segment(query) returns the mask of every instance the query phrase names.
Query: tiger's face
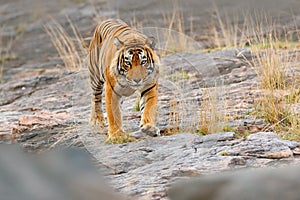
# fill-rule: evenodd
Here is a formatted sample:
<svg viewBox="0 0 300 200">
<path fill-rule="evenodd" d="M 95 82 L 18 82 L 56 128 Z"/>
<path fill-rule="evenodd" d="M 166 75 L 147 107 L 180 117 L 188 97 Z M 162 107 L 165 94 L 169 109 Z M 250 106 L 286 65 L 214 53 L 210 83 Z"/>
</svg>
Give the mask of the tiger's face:
<svg viewBox="0 0 300 200">
<path fill-rule="evenodd" d="M 129 86 L 133 88 L 137 89 L 141 88 L 147 84 L 151 83 L 157 77 L 158 71 L 155 66 L 155 62 L 157 59 L 153 51 L 154 46 L 154 42 L 148 38 L 145 42 L 127 41 L 127 45 L 116 37 L 114 42 L 117 48 L 117 60 L 115 60 L 115 73 L 118 78 L 120 84 Z"/>
<path fill-rule="evenodd" d="M 152 61 L 151 57 L 150 52 L 147 52 L 146 49 L 140 48 L 129 48 L 124 51 L 121 61 L 119 63 L 118 68 L 118 72 L 125 77 L 127 82 L 130 86 L 137 87 L 141 86 L 142 85 L 146 82 L 147 77 L 149 77 L 154 70 L 154 64 Z"/>
</svg>

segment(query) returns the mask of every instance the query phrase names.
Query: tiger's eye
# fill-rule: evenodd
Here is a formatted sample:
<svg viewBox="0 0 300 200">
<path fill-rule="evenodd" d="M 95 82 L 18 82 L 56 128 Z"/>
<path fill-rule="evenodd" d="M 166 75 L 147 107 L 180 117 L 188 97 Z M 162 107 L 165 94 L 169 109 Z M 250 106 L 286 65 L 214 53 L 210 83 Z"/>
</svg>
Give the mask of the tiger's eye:
<svg viewBox="0 0 300 200">
<path fill-rule="evenodd" d="M 125 61 L 125 65 L 128 66 L 132 65 L 131 64 L 130 61 Z"/>
<path fill-rule="evenodd" d="M 141 65 L 145 65 L 147 61 L 146 60 L 142 60 L 144 61 L 141 61 Z"/>
</svg>

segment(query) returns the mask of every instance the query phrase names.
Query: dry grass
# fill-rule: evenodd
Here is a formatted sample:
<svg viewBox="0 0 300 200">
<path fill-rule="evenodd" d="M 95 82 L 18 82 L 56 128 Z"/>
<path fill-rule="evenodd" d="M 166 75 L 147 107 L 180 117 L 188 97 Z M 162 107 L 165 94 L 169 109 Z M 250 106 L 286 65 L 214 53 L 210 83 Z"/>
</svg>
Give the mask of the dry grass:
<svg viewBox="0 0 300 200">
<path fill-rule="evenodd" d="M 178 100 L 174 99 L 169 103 L 171 103 L 170 110 L 168 118 L 168 122 L 167 133 L 165 134 L 170 135 L 175 134 L 179 132 L 180 128 L 179 123 L 180 123 L 179 118 L 179 111 L 177 101 Z"/>
<path fill-rule="evenodd" d="M 248 45 L 253 57 L 252 61 L 247 61 L 256 72 L 259 83 L 260 97 L 254 100 L 254 116 L 265 119 L 269 124 L 263 131 L 275 131 L 284 138 L 300 140 L 300 114 L 299 109 L 295 106 L 300 105 L 299 95 L 300 97 L 300 74 L 294 73 L 295 67 L 299 66 L 299 42 L 292 40 L 288 32 L 283 30 L 277 24 L 264 14 L 244 15 L 243 19 L 236 17 L 231 18 L 226 14 L 221 16 L 220 12 L 216 9 L 213 23 L 211 22 L 214 48 L 233 48 L 244 47 Z M 208 88 L 203 90 L 203 101 L 201 102 L 198 129 L 198 133 L 205 134 L 228 130 L 226 123 L 231 119 L 223 113 L 228 113 L 224 99 L 220 99 L 216 91 L 221 89 L 217 87 L 215 88 Z M 172 30 L 176 29 L 176 32 L 185 36 L 183 16 L 175 8 L 172 16 L 164 16 L 164 20 L 168 27 L 168 34 L 163 36 L 165 43 L 164 49 L 166 53 L 183 52 L 188 51 L 188 43 L 179 37 L 173 37 Z M 176 104 L 171 104 L 170 113 L 168 120 L 169 127 L 167 133 L 172 134 L 184 130 L 181 126 L 180 120 L 185 114 L 180 104 L 184 104 L 184 100 L 177 99 Z M 176 81 L 171 79 L 178 88 L 180 88 Z M 185 90 L 182 88 L 182 94 Z"/>
<path fill-rule="evenodd" d="M 300 103 L 299 99 L 300 75 L 296 73 L 296 69 L 299 64 L 299 51 L 297 45 L 290 45 L 295 42 L 288 39 L 287 34 L 278 35 L 279 29 L 278 31 L 275 23 L 271 23 L 267 19 L 264 24 L 269 24 L 268 27 L 269 31 L 266 35 L 266 26 L 257 25 L 255 30 L 255 35 L 254 39 L 250 40 L 251 45 L 251 51 L 254 57 L 250 64 L 256 72 L 260 84 L 259 88 L 262 92 L 260 98 L 255 100 L 255 109 L 254 113 L 256 116 L 264 118 L 264 119 L 271 124 L 264 130 L 269 131 L 275 131 L 285 138 L 292 139 L 300 139 L 300 115 L 299 111 L 295 110 L 294 106 Z"/>
<path fill-rule="evenodd" d="M 77 29 L 73 23 L 68 19 L 69 25 L 70 30 L 71 28 L 72 36 L 71 36 L 63 26 L 56 21 L 57 20 L 52 19 L 50 23 L 45 26 L 45 29 L 47 33 L 50 37 L 52 42 L 56 49 L 65 66 L 68 71 L 76 71 L 82 68 L 84 59 L 87 54 L 87 49 L 83 48 L 84 41 L 83 39 L 78 32 Z"/>
<path fill-rule="evenodd" d="M 124 135 L 123 137 L 115 139 L 108 139 L 104 142 L 107 144 L 120 144 L 132 142 L 135 142 L 136 140 L 135 138 L 129 135 Z"/>
<path fill-rule="evenodd" d="M 197 42 L 187 35 L 186 31 L 186 27 L 184 19 L 184 17 L 181 11 L 179 11 L 177 4 L 174 4 L 173 9 L 173 11 L 171 15 L 163 15 L 164 23 L 167 28 L 161 35 L 161 39 L 163 46 L 163 51 L 162 55 L 179 52 L 189 52 L 193 53 L 201 51 L 200 50 L 200 48 Z M 191 20 L 189 24 L 190 35 L 193 31 L 193 21 Z"/>
<path fill-rule="evenodd" d="M 198 129 L 198 133 L 201 134 L 206 134 L 219 132 L 224 131 L 225 127 L 226 128 L 228 129 L 227 125 L 224 124 L 229 121 L 229 118 L 225 113 L 227 105 L 226 99 L 226 95 L 221 93 L 222 87 L 216 85 L 215 87 L 203 89 L 203 94 L 202 92 L 203 99 L 200 106 L 200 112 Z"/>
<path fill-rule="evenodd" d="M 130 21 L 130 25 L 129 23 L 130 26 L 135 28 L 138 29 L 142 29 L 143 27 L 143 25 L 141 21 L 137 20 L 135 13 L 134 12 L 132 19 Z"/>
<path fill-rule="evenodd" d="M 2 45 L 3 47 L 2 43 L 2 39 L 0 35 L 0 84 L 2 82 L 3 76 L 3 59 L 2 61 L 3 55 L 3 53 L 2 50 L 3 52 Z M 1 32 L 1 27 L 0 30 Z"/>
<path fill-rule="evenodd" d="M 2 39 L 0 35 L 0 83 L 3 82 L 3 74 L 4 64 L 8 61 L 13 60 L 17 58 L 17 56 L 16 54 L 12 52 L 12 46 L 15 41 L 12 36 L 9 40 L 3 41 L 3 37 Z M 3 27 L 0 27 L 0 33 L 1 31 Z"/>
<path fill-rule="evenodd" d="M 260 97 L 254 100 L 254 110 L 253 114 L 257 117 L 265 119 L 269 124 L 264 131 L 275 131 L 284 138 L 300 140 L 300 112 L 296 105 L 300 105 L 299 95 L 300 97 L 299 49 L 300 45 L 299 40 L 299 34 L 297 42 L 291 37 L 290 30 L 285 30 L 268 16 L 264 14 L 245 15 L 242 24 L 237 17 L 229 18 L 227 14 L 221 16 L 220 12 L 216 7 L 211 25 L 211 33 L 213 43 L 211 47 L 217 49 L 242 47 L 249 44 L 253 59 L 248 62 L 256 72 L 259 83 Z M 200 132 L 208 133 L 215 132 L 212 128 L 221 129 L 214 125 L 217 121 L 223 121 L 227 119 L 219 119 L 219 115 L 214 105 L 216 101 L 213 97 L 204 99 L 201 106 L 200 123 Z M 298 73 L 295 71 L 298 66 Z M 296 26 L 294 29 L 298 30 Z"/>
<path fill-rule="evenodd" d="M 185 33 L 183 16 L 182 13 L 178 12 L 178 10 L 176 6 L 174 6 L 172 15 L 170 16 L 164 15 L 164 22 L 167 26 L 168 30 L 169 30 L 164 37 L 165 37 L 165 45 L 164 49 L 170 51 L 176 52 L 183 51 L 186 49 L 187 49 L 187 41 L 186 41 L 184 36 L 186 35 Z M 175 31 L 179 33 L 175 36 L 173 33 L 172 35 L 172 31 Z"/>
<path fill-rule="evenodd" d="M 252 48 L 252 53 L 255 57 L 253 60 L 253 69 L 255 70 L 259 80 L 261 84 L 261 88 L 270 90 L 279 89 L 285 89 L 286 85 L 286 71 L 289 67 L 289 63 L 291 58 L 288 51 L 280 49 L 273 45 L 273 40 L 271 34 L 269 41 L 271 45 L 269 48 L 262 49 L 256 48 L 257 47 Z"/>
<path fill-rule="evenodd" d="M 199 49 L 198 43 L 186 34 L 185 28 L 184 17 L 182 13 L 179 8 L 178 4 L 175 2 L 173 2 L 173 9 L 171 14 L 162 14 L 163 21 L 164 23 L 164 27 L 143 27 L 142 23 L 139 22 L 134 15 L 129 24 L 137 28 L 146 35 L 156 37 L 156 49 L 159 55 L 163 56 L 171 53 L 182 52 L 194 52 Z M 191 32 L 193 24 L 191 20 L 190 27 Z"/>
<path fill-rule="evenodd" d="M 213 13 L 211 17 L 210 23 L 208 24 L 209 28 L 209 34 L 207 38 L 209 38 L 209 42 L 207 51 L 222 49 L 227 48 L 232 48 L 243 47 L 245 43 L 247 36 L 247 24 L 248 20 L 247 19 L 249 15 L 245 14 L 241 17 L 237 12 L 236 14 L 232 13 L 226 13 L 225 11 L 221 10 L 213 3 Z M 221 15 L 221 11 L 223 11 L 222 13 Z"/>
</svg>

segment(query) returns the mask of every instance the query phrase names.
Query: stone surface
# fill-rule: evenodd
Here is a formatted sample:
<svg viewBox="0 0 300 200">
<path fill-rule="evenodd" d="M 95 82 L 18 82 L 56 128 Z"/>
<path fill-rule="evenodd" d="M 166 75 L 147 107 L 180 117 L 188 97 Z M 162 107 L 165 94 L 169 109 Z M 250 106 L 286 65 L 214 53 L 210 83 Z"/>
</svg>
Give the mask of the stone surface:
<svg viewBox="0 0 300 200">
<path fill-rule="evenodd" d="M 89 126 L 90 106 L 90 90 L 86 65 L 78 72 L 67 72 L 43 27 L 49 20 L 48 14 L 52 15 L 69 33 L 71 29 L 66 15 L 78 28 L 79 32 L 88 43 L 98 19 L 120 16 L 126 22 L 134 24 L 133 17 L 145 26 L 166 27 L 161 14 L 171 15 L 174 11 L 169 1 L 113 1 L 87 2 L 68 0 L 59 1 L 25 0 L 4 0 L 0 7 L 0 36 L 4 46 L 0 53 L 8 53 L 11 57 L 3 63 L 3 75 L 0 87 L 0 143 L 18 143 L 24 150 L 39 153 L 63 147 L 75 147 L 86 148 L 95 159 L 95 163 L 112 187 L 128 196 L 138 199 L 168 199 L 167 190 L 180 180 L 187 180 L 192 177 L 211 174 L 218 176 L 226 171 L 248 168 L 275 167 L 299 163 L 299 143 L 280 139 L 274 132 L 264 132 L 269 125 L 262 119 L 253 118 L 250 114 L 253 109 L 253 100 L 262 93 L 257 88 L 258 81 L 254 71 L 244 60 L 245 56 L 249 60 L 252 56 L 248 49 L 230 49 L 204 53 L 203 49 L 209 41 L 200 38 L 210 31 L 206 23 L 210 21 L 211 2 L 190 0 L 180 1 L 184 6 L 177 7 L 183 12 L 185 20 L 194 24 L 194 30 L 190 30 L 185 22 L 185 31 L 200 41 L 194 45 L 201 49 L 183 49 L 179 52 L 166 55 L 161 58 L 162 63 L 159 89 L 158 126 L 163 136 L 154 138 L 141 136 L 136 132 L 139 128 L 140 114 L 136 109 L 136 95 L 125 98 L 122 105 L 124 128 L 127 133 L 134 133 L 140 137 L 136 142 L 121 144 L 106 144 L 107 128 L 100 130 Z M 203 136 L 197 135 L 200 115 L 203 111 L 203 102 L 210 100 L 207 92 L 212 92 L 216 99 L 216 109 L 224 116 L 231 116 L 225 124 L 236 128 L 238 133 L 255 133 L 245 138 L 238 137 L 232 132 L 219 133 Z M 282 2 L 271 0 L 258 1 L 253 4 L 249 1 L 234 3 L 230 0 L 216 3 L 231 11 L 250 6 L 266 7 L 272 13 L 299 7 L 299 2 L 292 0 Z M 12 179 L 14 184 L 26 185 L 28 177 L 35 174 L 28 162 L 16 154 L 17 159 L 9 176 L 17 174 L 19 180 Z M 14 157 L 0 154 L 0 168 L 7 163 L 11 162 Z M 293 20 L 287 20 L 288 16 L 283 17 L 283 22 L 299 23 L 299 10 L 295 9 Z M 43 174 L 39 179 L 40 186 L 50 193 L 47 180 Z M 13 191 L 4 184 L 4 173 L 0 173 L 0 190 Z M 94 190 L 98 196 L 98 188 L 85 187 L 84 182 L 73 190 L 82 188 Z M 192 9 L 196 8 L 194 16 L 190 16 L 190 5 L 194 5 Z M 235 178 L 228 187 L 235 186 L 240 180 Z M 295 113 L 299 113 L 299 107 L 296 103 L 292 108 Z M 100 185 L 99 181 L 93 179 L 95 185 Z M 289 73 L 300 72 L 297 68 Z M 200 3 L 204 9 L 198 9 Z M 159 2 L 161 9 L 156 9 Z M 15 166 L 23 166 L 22 170 Z M 51 184 L 59 184 L 55 180 Z M 85 178 L 76 176 L 79 180 Z M 166 49 L 170 53 L 172 49 Z M 57 162 L 53 159 L 52 164 Z"/>
<path fill-rule="evenodd" d="M 230 171 L 238 169 L 262 167 L 275 167 L 293 164 L 300 163 L 300 159 L 294 157 L 292 151 L 298 147 L 299 143 L 280 139 L 275 133 L 266 133 L 264 132 L 253 134 L 244 139 L 236 139 L 234 133 L 229 132 L 227 133 L 220 133 L 203 136 L 193 134 L 185 133 L 143 140 L 138 142 L 115 145 L 98 146 L 85 144 L 87 148 L 95 157 L 103 167 L 104 171 L 108 176 L 111 184 L 118 190 L 131 196 L 136 196 L 140 199 L 167 199 L 166 192 L 171 184 L 179 180 L 200 175 L 213 174 L 218 174 L 223 171 Z M 81 140 L 85 143 L 84 136 Z"/>
<path fill-rule="evenodd" d="M 0 126 L 0 130 L 3 134 L 20 133 L 25 131 L 24 126 L 21 122 L 27 115 L 37 120 L 41 115 L 44 119 L 44 123 L 49 121 L 49 127 L 43 126 L 42 122 L 34 126 L 35 130 L 39 129 L 44 130 L 52 126 L 61 125 L 61 130 L 65 130 L 65 123 L 74 127 L 73 134 L 80 133 L 81 129 L 85 130 L 88 125 L 89 114 L 90 110 L 90 91 L 88 79 L 88 74 L 86 68 L 80 71 L 75 73 L 67 73 L 52 75 L 40 75 L 21 79 L 17 82 L 8 82 L 2 85 L 0 92 L 2 106 L 1 110 L 3 114 L 0 119 L 3 123 Z M 204 87 L 210 87 L 207 85 L 221 79 L 222 76 L 232 73 L 236 69 L 243 67 L 248 70 L 241 60 L 236 57 L 236 50 L 227 50 L 208 54 L 210 53 L 197 54 L 179 53 L 162 58 L 163 64 L 159 90 L 159 104 L 158 125 L 162 134 L 166 134 L 171 130 L 176 130 L 181 132 L 191 127 L 190 131 L 194 132 L 197 131 L 198 117 L 200 113 L 200 106 L 202 98 L 202 91 Z M 136 102 L 136 96 L 135 95 L 124 99 L 122 107 L 124 123 L 124 129 L 129 133 L 139 130 L 140 113 L 134 109 Z M 246 101 L 245 96 L 243 94 L 244 88 L 239 86 L 240 95 L 230 95 L 229 98 L 233 98 L 232 103 L 235 101 Z M 63 121 L 50 125 L 54 119 L 53 115 L 61 115 L 62 112 L 69 116 Z M 182 69 L 188 74 L 203 74 L 200 76 L 191 76 L 191 78 L 183 79 L 179 75 Z M 210 62 L 210 69 L 215 70 L 215 73 L 209 75 L 206 68 Z M 243 123 L 245 130 L 248 126 L 257 123 L 252 121 L 250 123 L 246 121 Z M 252 103 L 248 103 L 244 108 L 245 112 L 251 108 Z M 178 76 L 176 80 L 165 78 L 163 77 Z M 223 106 L 224 101 L 219 101 L 217 106 Z M 216 98 L 221 98 L 222 92 L 220 92 Z M 227 60 L 223 68 L 222 66 L 223 60 Z M 230 122 L 234 125 L 241 122 Z M 49 115 L 43 115 L 43 113 L 52 113 Z M 183 56 L 187 60 L 180 60 Z M 251 75 L 246 80 L 251 80 Z M 27 127 L 25 132 L 30 132 Z M 251 69 L 248 74 L 252 74 Z M 189 98 L 184 98 L 186 94 Z M 237 110 L 241 113 L 241 108 Z M 221 59 L 223 55 L 225 59 Z M 189 59 L 189 63 L 185 62 Z"/>
</svg>

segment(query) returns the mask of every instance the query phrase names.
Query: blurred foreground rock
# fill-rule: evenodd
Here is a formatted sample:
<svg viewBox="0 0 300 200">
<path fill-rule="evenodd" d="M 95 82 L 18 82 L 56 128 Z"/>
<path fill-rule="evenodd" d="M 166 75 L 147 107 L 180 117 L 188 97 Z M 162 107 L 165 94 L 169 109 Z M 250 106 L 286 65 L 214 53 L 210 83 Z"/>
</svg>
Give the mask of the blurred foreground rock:
<svg viewBox="0 0 300 200">
<path fill-rule="evenodd" d="M 259 200 L 298 200 L 300 196 L 300 165 L 295 166 L 288 166 L 277 169 L 273 169 L 269 168 L 265 169 L 241 170 L 237 172 L 225 173 L 206 176 L 202 176 L 199 178 L 183 182 L 171 188 L 168 193 L 171 200 Z"/>
<path fill-rule="evenodd" d="M 99 173 L 94 167 L 88 154 L 81 150 L 72 149 L 58 150 L 46 154 L 34 155 L 29 155 L 22 152 L 23 151 L 15 146 L 2 145 L 0 147 L 0 199 L 3 200 L 60 200 L 124 200 L 126 198 L 116 194 L 113 190 L 108 187 Z"/>
</svg>

